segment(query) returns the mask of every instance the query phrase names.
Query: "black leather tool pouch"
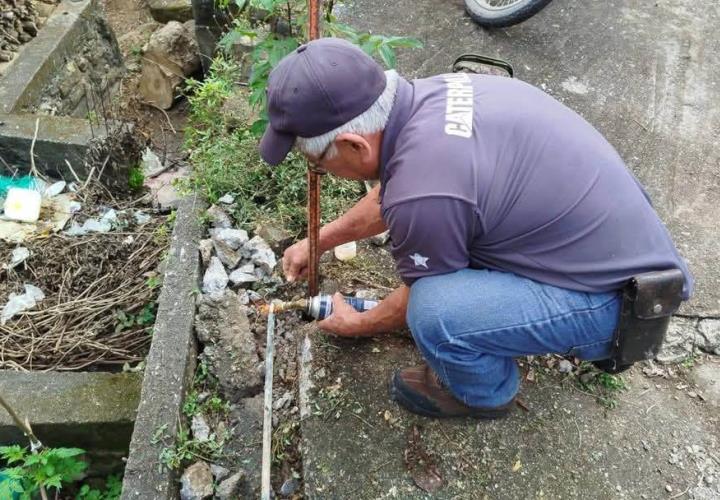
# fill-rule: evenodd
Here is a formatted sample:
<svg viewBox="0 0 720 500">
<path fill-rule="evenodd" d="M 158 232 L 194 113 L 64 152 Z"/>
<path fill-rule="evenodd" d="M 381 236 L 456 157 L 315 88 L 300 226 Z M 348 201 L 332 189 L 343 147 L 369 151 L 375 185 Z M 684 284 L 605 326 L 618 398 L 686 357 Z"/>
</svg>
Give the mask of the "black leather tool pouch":
<svg viewBox="0 0 720 500">
<path fill-rule="evenodd" d="M 463 72 L 468 73 L 492 75 L 503 76 L 512 78 L 514 73 L 512 66 L 506 61 L 477 54 L 465 54 L 458 57 L 453 64 L 452 69 L 453 73 Z"/>
<path fill-rule="evenodd" d="M 611 362 L 616 367 L 632 364 L 637 361 L 655 358 L 661 347 L 667 330 L 671 315 L 676 312 L 681 303 L 684 278 L 682 273 L 678 268 L 664 271 L 650 272 L 633 277 L 623 291 L 623 299 L 618 326 L 614 334 Z"/>
</svg>

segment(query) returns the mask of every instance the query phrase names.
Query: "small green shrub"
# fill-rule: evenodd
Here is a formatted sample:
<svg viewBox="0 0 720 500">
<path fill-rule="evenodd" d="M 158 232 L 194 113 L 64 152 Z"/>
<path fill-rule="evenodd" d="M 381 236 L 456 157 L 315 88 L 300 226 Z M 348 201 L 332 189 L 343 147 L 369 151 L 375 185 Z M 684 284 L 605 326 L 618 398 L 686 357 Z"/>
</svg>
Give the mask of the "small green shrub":
<svg viewBox="0 0 720 500">
<path fill-rule="evenodd" d="M 257 138 L 249 129 L 240 129 L 229 132 L 224 129 L 221 111 L 222 105 L 236 90 L 233 83 L 238 71 L 236 65 L 220 57 L 214 61 L 210 74 L 204 82 L 190 82 L 189 89 L 193 92 L 189 97 L 191 111 L 186 134 L 186 143 L 191 153 L 191 160 L 194 167 L 188 186 L 200 190 L 212 204 L 229 191 L 235 195 L 236 203 L 233 216 L 240 225 L 252 230 L 256 221 L 270 219 L 299 234 L 305 230 L 307 189 L 306 176 L 307 168 L 304 158 L 299 153 L 291 152 L 283 164 L 270 168 L 259 156 Z M 321 181 L 321 208 L 323 220 L 328 221 L 334 219 L 356 201 L 363 191 L 360 183 L 326 176 Z"/>
<path fill-rule="evenodd" d="M 5 477 L 0 483 L 0 498 L 11 499 L 17 494 L 21 500 L 31 500 L 41 488 L 48 489 L 61 490 L 63 486 L 77 480 L 81 474 L 86 470 L 87 464 L 79 458 L 85 451 L 77 448 L 47 448 L 32 454 L 29 449 L 16 445 L 0 447 L 0 457 L 10 466 L 2 471 Z"/>
</svg>

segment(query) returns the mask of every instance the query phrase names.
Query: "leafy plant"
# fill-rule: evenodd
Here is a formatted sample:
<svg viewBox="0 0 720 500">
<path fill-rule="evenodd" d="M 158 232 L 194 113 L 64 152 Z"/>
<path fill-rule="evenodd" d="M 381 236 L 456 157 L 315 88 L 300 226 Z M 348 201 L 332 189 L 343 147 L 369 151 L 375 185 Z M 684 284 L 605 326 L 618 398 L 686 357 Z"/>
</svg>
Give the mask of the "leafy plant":
<svg viewBox="0 0 720 500">
<path fill-rule="evenodd" d="M 175 445 L 164 448 L 160 455 L 161 462 L 171 469 L 177 469 L 192 460 L 200 459 L 211 462 L 221 458 L 223 449 L 227 435 L 219 436 L 214 436 L 209 439 L 200 441 L 196 439 L 191 438 L 189 430 L 185 427 L 181 427 L 178 432 Z"/>
<path fill-rule="evenodd" d="M 46 489 L 52 488 L 59 492 L 65 484 L 75 481 L 85 471 L 87 464 L 79 458 L 85 451 L 77 448 L 46 448 L 32 454 L 29 449 L 16 445 L 0 447 L 0 456 L 10 467 L 3 470 L 6 479 L 0 483 L 0 498 L 13 498 L 16 494 L 23 500 L 30 500 L 42 488 Z"/>
<path fill-rule="evenodd" d="M 129 170 L 128 185 L 131 191 L 137 191 L 141 190 L 144 184 L 145 177 L 141 168 L 139 167 L 134 167 Z"/>
<path fill-rule="evenodd" d="M 116 500 L 120 498 L 122 487 L 122 481 L 120 477 L 116 475 L 109 475 L 106 481 L 105 489 L 103 490 L 92 488 L 89 485 L 85 484 L 80 488 L 76 497 L 76 500 Z"/>
<path fill-rule="evenodd" d="M 233 20 L 232 27 L 220 41 L 219 46 L 228 53 L 234 44 L 243 39 L 255 44 L 251 57 L 252 63 L 251 74 L 248 84 L 250 90 L 249 102 L 260 111 L 260 116 L 249 129 L 256 135 L 261 134 L 267 125 L 266 102 L 266 90 L 268 77 L 273 68 L 288 54 L 308 40 L 306 29 L 307 19 L 307 2 L 303 0 L 236 0 L 234 7 L 240 8 L 240 15 L 232 17 L 232 8 L 229 12 Z M 334 2 L 327 2 L 322 28 L 327 35 L 343 38 L 357 45 L 369 55 L 378 58 L 387 68 L 394 68 L 396 64 L 395 50 L 399 48 L 418 48 L 423 45 L 416 39 L 408 37 L 390 36 L 358 32 L 350 26 L 338 22 L 333 14 Z M 274 28 L 267 31 L 254 19 L 259 16 Z M 219 2 L 220 7 L 228 7 L 229 1 Z"/>
<path fill-rule="evenodd" d="M 155 318 L 155 303 L 149 303 L 142 307 L 139 313 L 135 314 L 118 309 L 114 313 L 116 320 L 115 332 L 119 332 L 131 329 L 134 327 L 146 327 L 154 324 Z"/>
</svg>

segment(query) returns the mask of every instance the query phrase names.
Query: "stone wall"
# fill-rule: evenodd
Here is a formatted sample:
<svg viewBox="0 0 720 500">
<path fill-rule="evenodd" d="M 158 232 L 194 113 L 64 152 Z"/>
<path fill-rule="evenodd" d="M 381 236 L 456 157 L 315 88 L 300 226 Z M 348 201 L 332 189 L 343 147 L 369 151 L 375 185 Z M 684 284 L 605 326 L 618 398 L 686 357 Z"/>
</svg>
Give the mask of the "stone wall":
<svg viewBox="0 0 720 500">
<path fill-rule="evenodd" d="M 102 117 L 108 114 L 113 86 L 118 82 L 124 71 L 123 60 L 116 38 L 96 4 L 84 13 L 81 20 L 82 26 L 81 35 L 74 39 L 71 46 L 57 63 L 57 70 L 54 76 L 41 91 L 39 101 L 27 106 L 23 111 L 33 113 L 52 115 L 60 115 L 91 118 L 96 121 L 102 121 Z"/>
</svg>

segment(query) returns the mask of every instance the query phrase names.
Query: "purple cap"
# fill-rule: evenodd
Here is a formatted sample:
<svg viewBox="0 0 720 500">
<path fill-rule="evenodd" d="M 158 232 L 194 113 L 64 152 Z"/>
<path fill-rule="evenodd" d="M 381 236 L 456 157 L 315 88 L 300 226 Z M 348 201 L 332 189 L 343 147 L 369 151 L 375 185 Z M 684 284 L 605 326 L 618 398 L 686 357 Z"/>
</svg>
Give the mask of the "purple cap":
<svg viewBox="0 0 720 500">
<path fill-rule="evenodd" d="M 370 108 L 384 91 L 386 84 L 385 74 L 382 67 L 355 45 L 337 38 L 322 38 L 301 46 L 284 58 L 270 74 L 267 91 L 269 123 L 260 143 L 260 155 L 269 164 L 276 165 L 282 162 L 294 144 L 296 137 L 314 137 L 328 132 L 348 122 Z"/>
</svg>

